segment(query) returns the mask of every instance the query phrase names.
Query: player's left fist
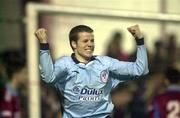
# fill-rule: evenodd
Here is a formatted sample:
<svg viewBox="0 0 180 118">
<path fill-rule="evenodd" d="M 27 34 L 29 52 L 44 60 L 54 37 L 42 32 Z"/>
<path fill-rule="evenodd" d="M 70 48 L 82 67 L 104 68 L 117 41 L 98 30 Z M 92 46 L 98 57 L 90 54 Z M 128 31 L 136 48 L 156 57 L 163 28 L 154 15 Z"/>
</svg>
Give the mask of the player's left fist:
<svg viewBox="0 0 180 118">
<path fill-rule="evenodd" d="M 135 26 L 131 26 L 126 29 L 132 34 L 134 38 L 139 39 L 143 38 L 143 36 L 138 25 L 133 25 Z"/>
</svg>

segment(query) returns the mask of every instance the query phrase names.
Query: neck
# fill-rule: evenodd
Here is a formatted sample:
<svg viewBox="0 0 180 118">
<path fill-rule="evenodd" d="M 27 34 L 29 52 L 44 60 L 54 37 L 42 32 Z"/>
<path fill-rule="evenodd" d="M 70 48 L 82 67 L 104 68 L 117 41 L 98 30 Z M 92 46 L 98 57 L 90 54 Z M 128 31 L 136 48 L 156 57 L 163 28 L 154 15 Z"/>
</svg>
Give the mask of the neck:
<svg viewBox="0 0 180 118">
<path fill-rule="evenodd" d="M 75 56 L 78 61 L 82 63 L 86 63 L 85 64 L 89 62 L 90 61 L 90 57 L 89 59 L 83 58 L 79 55 L 75 53 Z"/>
</svg>

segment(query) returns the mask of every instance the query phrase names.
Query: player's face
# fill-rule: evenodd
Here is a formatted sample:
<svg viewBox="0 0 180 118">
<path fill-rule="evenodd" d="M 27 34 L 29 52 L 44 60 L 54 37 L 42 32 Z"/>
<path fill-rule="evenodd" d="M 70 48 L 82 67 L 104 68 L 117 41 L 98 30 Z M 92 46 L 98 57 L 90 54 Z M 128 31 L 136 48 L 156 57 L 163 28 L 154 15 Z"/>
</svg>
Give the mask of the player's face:
<svg viewBox="0 0 180 118">
<path fill-rule="evenodd" d="M 94 44 L 94 37 L 93 33 L 84 32 L 80 32 L 78 35 L 78 39 L 76 43 L 75 41 L 73 44 L 75 46 L 73 46 L 75 50 L 74 50 L 76 58 L 81 62 L 88 62 L 89 60 L 93 55 L 95 45 Z"/>
</svg>

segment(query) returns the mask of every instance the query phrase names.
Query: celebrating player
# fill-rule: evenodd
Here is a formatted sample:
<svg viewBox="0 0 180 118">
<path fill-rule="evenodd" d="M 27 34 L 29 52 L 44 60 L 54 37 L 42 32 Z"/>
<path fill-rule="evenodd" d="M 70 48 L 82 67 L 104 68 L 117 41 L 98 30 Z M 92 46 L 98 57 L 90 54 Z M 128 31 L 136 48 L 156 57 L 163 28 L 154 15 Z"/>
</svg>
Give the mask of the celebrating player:
<svg viewBox="0 0 180 118">
<path fill-rule="evenodd" d="M 138 25 L 132 26 L 127 29 L 134 37 L 136 41 L 137 45 L 137 58 L 135 62 L 127 62 L 119 61 L 115 59 L 105 56 L 94 56 L 93 54 L 95 46 L 93 30 L 89 26 L 83 25 L 79 25 L 72 28 L 69 34 L 70 45 L 74 53 L 70 56 L 65 56 L 60 58 L 53 62 L 49 49 L 48 40 L 46 29 L 41 28 L 36 31 L 35 34 L 38 39 L 40 43 L 40 68 L 42 77 L 45 82 L 53 84 L 57 89 L 63 96 L 63 105 L 64 107 L 63 118 L 80 118 L 84 117 L 93 118 L 106 118 L 110 117 L 113 107 L 110 93 L 113 88 L 117 86 L 121 82 L 126 80 L 127 76 L 130 78 L 137 78 L 137 77 L 148 73 L 148 69 L 147 54 L 146 49 L 144 43 L 144 39 Z"/>
</svg>

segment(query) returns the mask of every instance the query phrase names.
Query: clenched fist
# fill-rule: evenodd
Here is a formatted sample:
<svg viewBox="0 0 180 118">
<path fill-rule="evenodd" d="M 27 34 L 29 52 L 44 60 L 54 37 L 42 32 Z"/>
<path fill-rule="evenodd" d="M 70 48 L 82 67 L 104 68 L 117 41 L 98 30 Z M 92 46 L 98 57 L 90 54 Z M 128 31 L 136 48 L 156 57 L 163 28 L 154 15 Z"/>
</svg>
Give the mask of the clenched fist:
<svg viewBox="0 0 180 118">
<path fill-rule="evenodd" d="M 41 28 L 36 31 L 34 32 L 36 33 L 34 33 L 37 38 L 38 39 L 40 43 L 48 43 L 48 41 L 47 30 L 43 28 Z"/>
<path fill-rule="evenodd" d="M 143 38 L 143 36 L 138 25 L 133 25 L 135 26 L 131 26 L 126 29 L 137 39 L 139 39 Z"/>
</svg>

